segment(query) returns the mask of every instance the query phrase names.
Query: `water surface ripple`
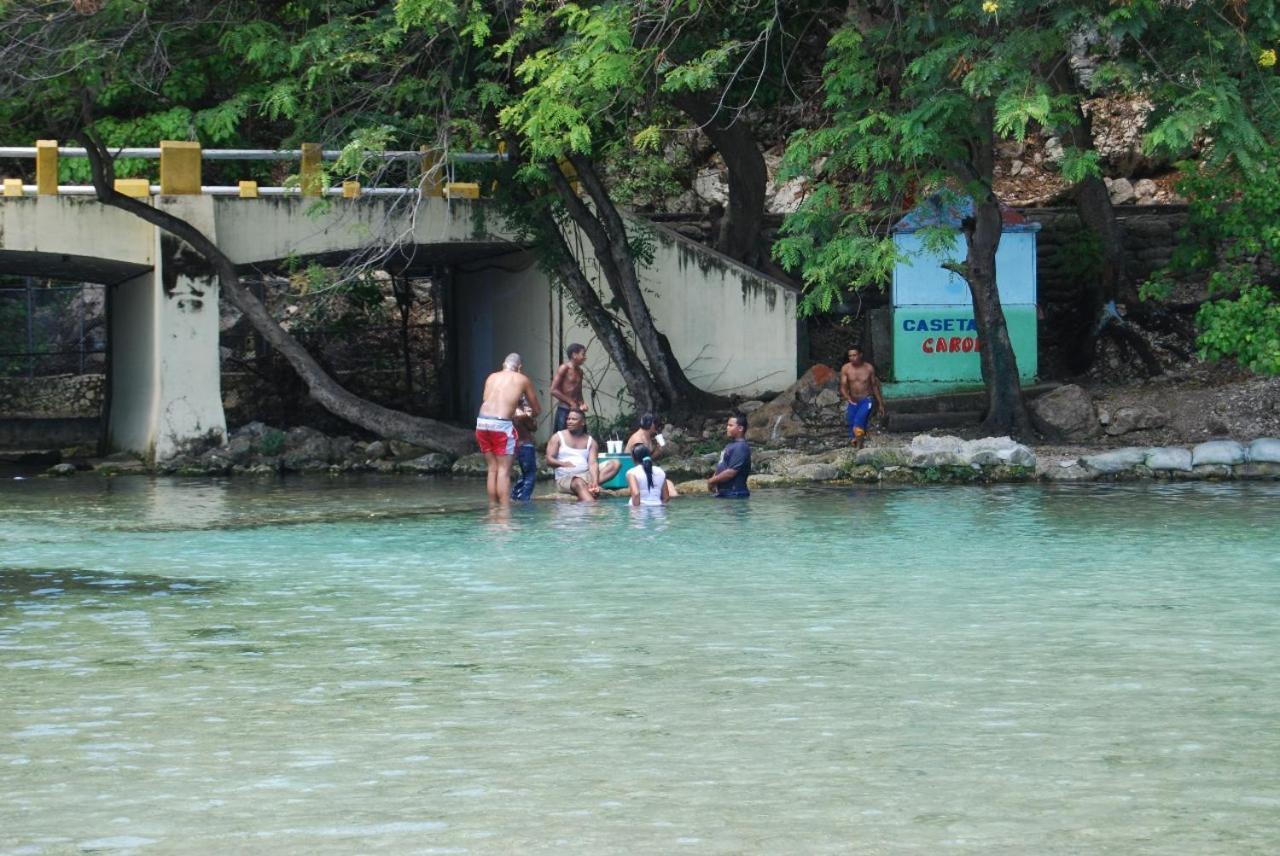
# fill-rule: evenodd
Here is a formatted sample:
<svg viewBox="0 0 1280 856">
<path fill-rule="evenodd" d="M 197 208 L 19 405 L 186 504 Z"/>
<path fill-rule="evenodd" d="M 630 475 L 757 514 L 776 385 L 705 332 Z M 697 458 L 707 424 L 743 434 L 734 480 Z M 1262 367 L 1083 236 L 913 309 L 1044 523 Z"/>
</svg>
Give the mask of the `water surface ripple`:
<svg viewBox="0 0 1280 856">
<path fill-rule="evenodd" d="M 1280 648 L 1280 486 L 1196 484 L 761 492 L 745 503 L 690 499 L 656 510 L 543 502 L 495 518 L 478 503 L 476 483 L 380 478 L 216 482 L 132 479 L 5 482 L 0 493 L 0 853 L 462 853 L 1273 854 L 1280 839 L 1280 689 L 1274 671 Z"/>
</svg>

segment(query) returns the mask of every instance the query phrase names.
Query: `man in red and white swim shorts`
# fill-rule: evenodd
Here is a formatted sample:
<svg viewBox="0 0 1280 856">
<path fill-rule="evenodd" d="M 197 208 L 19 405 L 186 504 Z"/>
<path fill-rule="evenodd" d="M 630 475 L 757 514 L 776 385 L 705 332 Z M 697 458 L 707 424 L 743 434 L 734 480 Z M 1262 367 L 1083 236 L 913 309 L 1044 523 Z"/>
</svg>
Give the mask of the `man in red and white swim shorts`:
<svg viewBox="0 0 1280 856">
<path fill-rule="evenodd" d="M 502 369 L 489 375 L 485 383 L 482 402 L 476 424 L 476 441 L 486 460 L 487 468 L 487 489 L 490 502 L 507 506 L 510 501 L 510 477 L 517 436 L 512 419 L 523 398 L 527 402 L 532 418 L 536 419 L 540 411 L 538 400 L 529 378 L 523 373 L 522 359 L 518 353 L 511 353 L 504 359 Z"/>
<path fill-rule="evenodd" d="M 516 432 L 512 420 L 495 418 L 481 414 L 477 418 L 475 435 L 478 445 L 482 453 L 500 456 L 510 456 L 514 454 L 516 439 Z"/>
</svg>

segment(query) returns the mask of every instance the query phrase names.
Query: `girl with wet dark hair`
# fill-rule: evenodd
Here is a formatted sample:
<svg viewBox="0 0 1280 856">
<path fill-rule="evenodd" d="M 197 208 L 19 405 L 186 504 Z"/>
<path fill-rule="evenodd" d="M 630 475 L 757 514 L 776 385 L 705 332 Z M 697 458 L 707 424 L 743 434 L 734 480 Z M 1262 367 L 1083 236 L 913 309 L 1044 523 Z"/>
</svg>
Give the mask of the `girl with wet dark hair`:
<svg viewBox="0 0 1280 856">
<path fill-rule="evenodd" d="M 663 469 L 654 465 L 649 447 L 639 443 L 631 449 L 632 458 L 636 465 L 627 471 L 627 479 L 630 492 L 630 503 L 634 506 L 662 506 L 670 499 L 670 487 Z"/>
</svg>

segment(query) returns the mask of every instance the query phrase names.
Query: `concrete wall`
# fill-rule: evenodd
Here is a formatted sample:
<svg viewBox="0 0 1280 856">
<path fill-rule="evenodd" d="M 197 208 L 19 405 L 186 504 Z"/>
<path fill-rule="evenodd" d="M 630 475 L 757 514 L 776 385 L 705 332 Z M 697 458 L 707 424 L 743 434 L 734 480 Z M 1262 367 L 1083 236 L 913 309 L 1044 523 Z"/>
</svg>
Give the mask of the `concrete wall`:
<svg viewBox="0 0 1280 856">
<path fill-rule="evenodd" d="M 112 389 L 109 417 L 108 444 L 111 448 L 143 451 L 151 448 L 155 410 L 157 382 L 154 359 L 156 322 L 155 301 L 155 274 L 149 272 L 114 286 L 112 290 L 109 307 Z"/>
<path fill-rule="evenodd" d="M 91 197 L 45 196 L 39 197 L 6 198 L 0 201 L 0 249 L 19 252 L 64 255 L 87 258 L 112 260 L 150 267 L 153 260 L 153 227 L 130 214 L 101 204 Z"/>
<path fill-rule="evenodd" d="M 796 292 L 660 226 L 646 235 L 654 250 L 653 263 L 641 271 L 642 283 L 657 326 L 670 340 L 674 351 L 693 382 L 711 391 L 749 396 L 784 389 L 797 378 Z M 588 327 L 577 319 L 572 299 L 550 285 L 529 254 L 521 253 L 484 263 L 458 266 L 455 270 L 455 303 L 461 339 L 459 362 L 462 413 L 475 413 L 486 374 L 497 369 L 505 355 L 512 351 L 520 352 L 547 414 L 555 408 L 548 392 L 551 377 L 568 344 L 578 341 L 589 348 L 585 369 L 588 406 L 605 419 L 633 411 L 621 377 Z M 592 257 L 587 250 L 585 268 L 599 292 L 606 293 Z M 540 438 L 548 434 L 549 417 L 540 426 Z"/>
<path fill-rule="evenodd" d="M 355 252 L 377 239 L 416 245 L 451 245 L 455 252 L 466 245 L 487 246 L 509 242 L 500 217 L 487 215 L 488 209 L 484 202 L 452 201 L 426 196 L 415 209 L 406 199 L 386 196 L 369 196 L 351 200 L 339 199 L 320 200 L 297 197 L 265 197 L 259 198 L 215 197 L 216 228 L 221 246 L 238 265 L 305 256 Z"/>
</svg>

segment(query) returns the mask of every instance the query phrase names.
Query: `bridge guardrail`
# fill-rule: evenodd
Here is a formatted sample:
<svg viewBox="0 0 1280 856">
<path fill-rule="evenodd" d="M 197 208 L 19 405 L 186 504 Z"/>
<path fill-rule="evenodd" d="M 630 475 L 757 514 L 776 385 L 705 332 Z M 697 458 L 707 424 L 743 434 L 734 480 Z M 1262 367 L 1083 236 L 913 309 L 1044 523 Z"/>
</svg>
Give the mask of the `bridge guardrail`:
<svg viewBox="0 0 1280 856">
<path fill-rule="evenodd" d="M 130 196 L 202 194 L 245 197 L 298 195 L 305 197 L 338 196 L 355 199 L 362 195 L 400 195 L 412 193 L 445 198 L 476 199 L 480 197 L 479 183 L 450 181 L 451 163 L 473 163 L 505 160 L 506 152 L 456 152 L 442 158 L 440 153 L 432 150 L 369 152 L 370 158 L 391 162 L 419 162 L 422 170 L 415 188 L 362 188 L 359 182 L 345 181 L 338 187 L 323 186 L 322 162 L 335 161 L 344 153 L 340 150 L 326 150 L 315 144 L 305 144 L 298 149 L 203 149 L 198 143 L 186 141 L 162 141 L 158 148 L 124 147 L 110 150 L 112 156 L 160 160 L 160 183 L 152 185 L 147 179 L 116 179 L 115 189 Z M 57 184 L 59 157 L 88 157 L 85 148 L 60 146 L 54 140 L 38 140 L 35 147 L 0 147 L 0 157 L 36 160 L 36 184 L 26 184 L 19 178 L 4 178 L 3 196 L 11 198 L 33 195 L 88 195 L 96 192 L 90 185 L 61 185 Z M 254 181 L 241 181 L 236 186 L 201 184 L 203 161 L 300 161 L 299 180 L 297 187 L 261 187 Z"/>
</svg>

